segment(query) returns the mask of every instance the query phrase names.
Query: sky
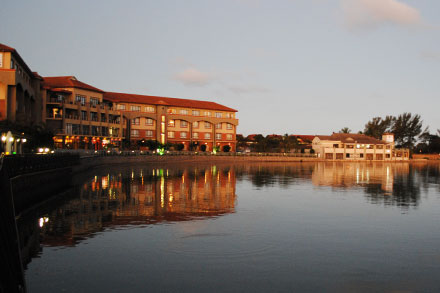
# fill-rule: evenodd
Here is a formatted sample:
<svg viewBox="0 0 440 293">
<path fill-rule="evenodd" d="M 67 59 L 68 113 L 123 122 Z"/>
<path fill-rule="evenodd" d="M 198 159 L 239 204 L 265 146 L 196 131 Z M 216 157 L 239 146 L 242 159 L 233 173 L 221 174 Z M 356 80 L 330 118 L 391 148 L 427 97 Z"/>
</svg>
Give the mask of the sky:
<svg viewBox="0 0 440 293">
<path fill-rule="evenodd" d="M 43 76 L 72 75 L 82 81 L 107 91 L 152 95 L 213 101 L 238 110 L 239 127 L 236 132 L 246 135 L 255 133 L 270 134 L 331 134 L 346 126 L 355 132 L 365 129 L 364 125 L 373 117 L 407 113 L 420 114 L 426 126 L 433 132 L 440 128 L 440 1 L 434 0 L 194 0 L 157 1 L 111 0 L 77 1 L 49 0 L 30 1 L 4 0 L 0 12 L 0 42 L 16 49 L 31 69 Z"/>
</svg>

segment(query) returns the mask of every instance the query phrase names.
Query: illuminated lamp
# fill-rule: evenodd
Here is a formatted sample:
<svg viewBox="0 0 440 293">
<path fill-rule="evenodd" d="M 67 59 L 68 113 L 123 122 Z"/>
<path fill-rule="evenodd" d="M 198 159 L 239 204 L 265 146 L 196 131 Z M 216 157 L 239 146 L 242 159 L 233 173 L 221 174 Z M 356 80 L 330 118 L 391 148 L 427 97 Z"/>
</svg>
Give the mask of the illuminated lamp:
<svg viewBox="0 0 440 293">
<path fill-rule="evenodd" d="M 2 136 L 1 139 L 2 142 L 5 142 L 7 138 L 6 136 Z"/>
<path fill-rule="evenodd" d="M 9 139 L 10 142 L 13 142 L 14 140 L 13 136 L 12 138 L 11 136 Z"/>
<path fill-rule="evenodd" d="M 27 142 L 27 140 L 28 139 L 24 138 L 22 140 L 23 143 Z"/>
</svg>

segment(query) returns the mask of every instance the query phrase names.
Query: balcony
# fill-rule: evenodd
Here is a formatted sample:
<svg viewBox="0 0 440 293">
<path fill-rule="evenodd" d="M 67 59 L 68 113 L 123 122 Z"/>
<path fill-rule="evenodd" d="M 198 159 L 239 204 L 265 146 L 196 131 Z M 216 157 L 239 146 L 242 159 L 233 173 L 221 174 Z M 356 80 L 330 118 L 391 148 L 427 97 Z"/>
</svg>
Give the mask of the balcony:
<svg viewBox="0 0 440 293">
<path fill-rule="evenodd" d="M 53 119 L 58 120 L 63 118 L 64 117 L 60 114 L 48 114 L 46 117 L 46 119 Z"/>
</svg>

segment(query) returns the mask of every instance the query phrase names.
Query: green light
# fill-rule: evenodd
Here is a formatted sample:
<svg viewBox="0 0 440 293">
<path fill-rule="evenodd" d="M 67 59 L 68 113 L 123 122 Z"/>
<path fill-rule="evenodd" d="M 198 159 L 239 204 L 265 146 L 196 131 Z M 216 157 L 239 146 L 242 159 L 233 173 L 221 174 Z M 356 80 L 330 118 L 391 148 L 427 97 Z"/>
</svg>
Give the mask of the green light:
<svg viewBox="0 0 440 293">
<path fill-rule="evenodd" d="M 12 154 L 16 155 L 14 154 L 16 154 L 15 150 Z"/>
</svg>

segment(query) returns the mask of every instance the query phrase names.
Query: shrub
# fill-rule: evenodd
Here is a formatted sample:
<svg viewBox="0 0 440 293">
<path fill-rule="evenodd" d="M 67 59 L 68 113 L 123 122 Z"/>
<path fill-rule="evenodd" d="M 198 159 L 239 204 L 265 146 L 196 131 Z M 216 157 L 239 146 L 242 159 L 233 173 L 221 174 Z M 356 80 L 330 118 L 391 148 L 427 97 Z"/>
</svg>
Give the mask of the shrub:
<svg viewBox="0 0 440 293">
<path fill-rule="evenodd" d="M 200 146 L 200 150 L 203 152 L 205 152 L 207 147 L 206 148 L 206 144 L 205 146 L 204 144 Z"/>
<path fill-rule="evenodd" d="M 184 144 L 180 143 L 177 143 L 179 144 L 175 144 L 177 145 L 175 146 L 178 151 L 182 151 L 184 148 Z"/>
<path fill-rule="evenodd" d="M 223 152 L 228 152 L 232 149 L 231 148 L 229 145 L 224 145 L 226 146 L 223 146 Z"/>
</svg>

